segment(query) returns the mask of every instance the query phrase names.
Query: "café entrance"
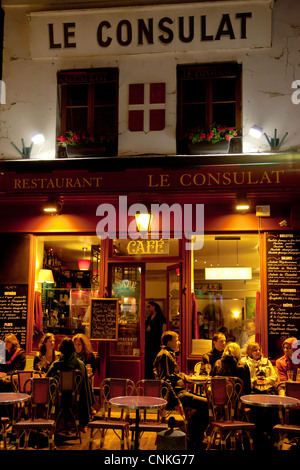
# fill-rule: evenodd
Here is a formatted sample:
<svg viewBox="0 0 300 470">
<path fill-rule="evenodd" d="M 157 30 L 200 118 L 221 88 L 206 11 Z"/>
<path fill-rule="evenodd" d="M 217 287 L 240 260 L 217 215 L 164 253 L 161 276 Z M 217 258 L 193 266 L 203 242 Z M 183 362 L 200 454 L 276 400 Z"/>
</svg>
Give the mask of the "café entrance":
<svg viewBox="0 0 300 470">
<path fill-rule="evenodd" d="M 166 319 L 166 328 L 176 331 L 180 337 L 181 313 L 181 264 L 171 264 L 164 262 L 138 262 L 130 264 L 126 263 L 116 264 L 112 263 L 109 267 L 109 296 L 120 299 L 119 320 L 118 339 L 110 343 L 110 361 L 109 370 L 111 376 L 125 375 L 135 381 L 144 377 L 145 365 L 145 324 L 147 316 L 146 306 L 149 301 L 153 301 L 157 303 Z"/>
</svg>

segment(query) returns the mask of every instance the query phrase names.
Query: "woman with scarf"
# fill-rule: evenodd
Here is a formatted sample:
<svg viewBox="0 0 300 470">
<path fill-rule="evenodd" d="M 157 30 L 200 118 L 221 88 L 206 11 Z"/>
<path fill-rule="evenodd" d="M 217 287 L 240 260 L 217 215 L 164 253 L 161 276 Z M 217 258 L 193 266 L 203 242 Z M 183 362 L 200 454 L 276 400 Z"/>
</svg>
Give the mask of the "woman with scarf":
<svg viewBox="0 0 300 470">
<path fill-rule="evenodd" d="M 260 347 L 258 343 L 254 342 L 248 344 L 246 352 L 246 356 L 241 359 L 241 362 L 248 365 L 250 372 L 252 391 L 255 393 L 268 393 L 275 394 L 276 392 L 275 387 L 274 387 L 277 381 L 277 375 L 275 370 L 272 364 L 269 359 L 264 357 L 261 351 Z"/>
<path fill-rule="evenodd" d="M 278 372 L 280 381 L 288 381 L 288 371 L 293 371 L 293 378 L 295 381 L 296 377 L 297 371 L 300 367 L 300 341 L 298 341 L 296 337 L 290 337 L 285 340 L 282 345 L 282 348 L 285 354 L 278 359 L 277 358 L 276 365 Z"/>
</svg>

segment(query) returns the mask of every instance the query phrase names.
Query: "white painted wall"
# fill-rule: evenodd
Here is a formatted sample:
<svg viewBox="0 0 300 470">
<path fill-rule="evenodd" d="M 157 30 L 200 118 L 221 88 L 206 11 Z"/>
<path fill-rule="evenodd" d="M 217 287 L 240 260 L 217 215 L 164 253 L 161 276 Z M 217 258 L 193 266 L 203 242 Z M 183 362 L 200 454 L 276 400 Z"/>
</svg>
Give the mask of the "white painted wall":
<svg viewBox="0 0 300 470">
<path fill-rule="evenodd" d="M 24 2 L 9 1 L 4 1 L 5 18 L 3 80 L 6 86 L 6 104 L 0 104 L 0 158 L 19 158 L 19 154 L 11 144 L 11 140 L 20 148 L 22 137 L 29 147 L 32 134 L 36 131 L 42 132 L 46 138 L 46 143 L 33 146 L 32 158 L 54 158 L 56 143 L 56 117 L 58 113 L 56 74 L 57 70 L 97 67 L 118 67 L 120 75 L 119 104 L 119 155 L 162 154 L 174 154 L 176 150 L 176 68 L 178 64 L 235 61 L 243 65 L 242 105 L 243 139 L 243 152 L 269 152 L 269 147 L 264 136 L 258 141 L 248 135 L 249 128 L 254 124 L 261 125 L 271 138 L 276 127 L 280 139 L 287 130 L 288 136 L 280 150 L 287 151 L 300 149 L 299 124 L 300 104 L 292 104 L 292 92 L 300 99 L 300 93 L 291 87 L 293 82 L 300 79 L 299 63 L 300 5 L 299 0 L 276 0 L 273 7 L 271 47 L 177 52 L 176 51 L 132 54 L 76 56 L 71 57 L 31 58 L 30 37 L 30 24 L 27 13 L 41 10 L 41 6 L 28 5 Z M 129 132 L 128 127 L 128 86 L 132 83 L 150 83 L 153 82 L 166 82 L 166 128 L 161 132 Z M 210 7 L 220 4 L 224 11 L 232 5 L 269 3 L 268 0 L 213 2 Z M 161 15 L 167 15 L 170 10 L 170 5 L 155 6 Z M 187 4 L 182 4 L 182 14 L 186 16 Z M 260 23 L 257 33 L 258 37 L 263 27 Z M 105 9 L 106 15 L 111 9 Z M 64 2 L 60 2 L 61 9 Z"/>
</svg>

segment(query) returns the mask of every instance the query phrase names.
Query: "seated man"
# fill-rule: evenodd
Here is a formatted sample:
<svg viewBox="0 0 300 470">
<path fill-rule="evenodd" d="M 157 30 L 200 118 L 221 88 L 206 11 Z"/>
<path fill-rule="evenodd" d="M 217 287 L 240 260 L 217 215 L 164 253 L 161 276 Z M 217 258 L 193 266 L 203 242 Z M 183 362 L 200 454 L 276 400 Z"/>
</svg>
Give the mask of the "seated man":
<svg viewBox="0 0 300 470">
<path fill-rule="evenodd" d="M 208 373 L 206 366 L 210 364 L 210 370 L 212 370 L 213 366 L 214 366 L 216 361 L 220 359 L 224 350 L 226 343 L 226 338 L 224 334 L 222 333 L 216 333 L 213 337 L 212 341 L 213 347 L 213 349 L 203 355 L 202 359 L 202 363 L 200 371 L 201 376 L 203 373 L 204 375 Z"/>
<path fill-rule="evenodd" d="M 176 359 L 175 355 L 179 350 L 180 343 L 177 334 L 173 331 L 167 331 L 163 333 L 161 340 L 162 344 L 161 349 L 154 361 L 153 370 L 156 379 L 165 380 L 171 384 L 171 392 L 168 398 L 170 407 L 177 408 L 181 403 L 184 408 L 189 408 L 194 411 L 188 423 L 188 430 L 190 441 L 194 444 L 199 446 L 202 441 L 204 432 L 208 424 L 208 411 L 207 402 L 205 398 L 191 392 L 185 388 L 184 382 L 190 382 L 189 377 L 180 371 Z"/>
</svg>

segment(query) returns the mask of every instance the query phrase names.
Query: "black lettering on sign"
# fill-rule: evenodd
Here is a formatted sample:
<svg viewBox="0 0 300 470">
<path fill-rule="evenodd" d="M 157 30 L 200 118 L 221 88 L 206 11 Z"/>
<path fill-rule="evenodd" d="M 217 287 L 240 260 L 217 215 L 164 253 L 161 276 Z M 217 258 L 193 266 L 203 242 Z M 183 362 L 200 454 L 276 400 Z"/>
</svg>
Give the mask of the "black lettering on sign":
<svg viewBox="0 0 300 470">
<path fill-rule="evenodd" d="M 268 321 L 268 345 L 269 355 L 272 359 L 281 356 L 283 353 L 281 347 L 284 338 L 292 336 L 298 338 L 300 325 L 300 233 L 268 233 L 266 238 L 267 258 L 267 299 Z"/>
</svg>

